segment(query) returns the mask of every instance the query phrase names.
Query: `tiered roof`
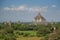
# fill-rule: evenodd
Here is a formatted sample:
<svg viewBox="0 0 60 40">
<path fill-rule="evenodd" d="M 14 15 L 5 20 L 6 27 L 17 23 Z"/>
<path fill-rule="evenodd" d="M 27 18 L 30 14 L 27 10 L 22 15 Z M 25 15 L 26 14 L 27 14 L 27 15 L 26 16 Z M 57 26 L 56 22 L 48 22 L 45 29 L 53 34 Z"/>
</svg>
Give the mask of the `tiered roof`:
<svg viewBox="0 0 60 40">
<path fill-rule="evenodd" d="M 45 19 L 39 12 L 38 14 L 35 18 L 35 20 L 39 20 L 40 19 L 45 20 Z"/>
</svg>

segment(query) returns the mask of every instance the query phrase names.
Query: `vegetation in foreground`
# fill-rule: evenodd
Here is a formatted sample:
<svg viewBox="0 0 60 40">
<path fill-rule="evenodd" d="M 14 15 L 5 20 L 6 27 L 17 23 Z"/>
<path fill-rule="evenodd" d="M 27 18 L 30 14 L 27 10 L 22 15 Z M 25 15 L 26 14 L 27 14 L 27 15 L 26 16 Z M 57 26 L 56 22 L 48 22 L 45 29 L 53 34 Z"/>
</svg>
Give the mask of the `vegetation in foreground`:
<svg viewBox="0 0 60 40">
<path fill-rule="evenodd" d="M 37 25 L 31 24 L 32 25 L 26 24 L 22 24 L 12 23 L 8 24 L 10 23 L 0 23 L 0 40 L 60 40 L 60 23 L 56 23 L 56 25 L 54 22 L 52 26 L 50 23 L 47 25 L 39 25 L 41 24 Z M 56 29 L 57 30 L 54 30 L 54 26 Z"/>
</svg>

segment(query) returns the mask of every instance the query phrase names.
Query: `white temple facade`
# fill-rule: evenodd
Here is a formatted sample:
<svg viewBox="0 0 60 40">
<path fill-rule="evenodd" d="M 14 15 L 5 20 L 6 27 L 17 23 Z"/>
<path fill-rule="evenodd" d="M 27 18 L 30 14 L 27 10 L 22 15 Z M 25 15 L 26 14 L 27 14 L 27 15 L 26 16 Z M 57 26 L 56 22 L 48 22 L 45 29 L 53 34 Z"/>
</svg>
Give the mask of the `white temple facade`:
<svg viewBox="0 0 60 40">
<path fill-rule="evenodd" d="M 35 18 L 34 16 L 34 23 L 37 24 L 45 24 L 46 23 L 46 19 L 39 13 L 38 14 Z"/>
</svg>

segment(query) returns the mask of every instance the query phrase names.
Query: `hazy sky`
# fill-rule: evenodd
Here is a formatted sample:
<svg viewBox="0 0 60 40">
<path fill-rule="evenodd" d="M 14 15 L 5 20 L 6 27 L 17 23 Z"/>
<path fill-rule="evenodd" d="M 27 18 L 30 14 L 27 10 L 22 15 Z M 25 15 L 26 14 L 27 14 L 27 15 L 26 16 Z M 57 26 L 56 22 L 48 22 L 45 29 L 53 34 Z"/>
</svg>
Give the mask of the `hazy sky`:
<svg viewBox="0 0 60 40">
<path fill-rule="evenodd" d="M 17 21 L 28 22 L 33 21 L 35 16 L 40 12 L 41 12 L 41 15 L 46 18 L 47 21 L 53 21 L 51 20 L 56 21 L 60 21 L 60 0 L 0 0 L 0 22 L 9 21 L 13 21 L 13 22 Z"/>
</svg>

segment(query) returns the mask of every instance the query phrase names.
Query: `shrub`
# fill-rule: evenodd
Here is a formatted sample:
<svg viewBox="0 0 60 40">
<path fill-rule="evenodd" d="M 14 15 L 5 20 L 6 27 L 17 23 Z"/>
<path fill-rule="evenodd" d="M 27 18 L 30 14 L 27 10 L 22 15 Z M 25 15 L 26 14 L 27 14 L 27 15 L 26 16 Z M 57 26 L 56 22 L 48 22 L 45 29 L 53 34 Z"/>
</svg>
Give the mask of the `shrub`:
<svg viewBox="0 0 60 40">
<path fill-rule="evenodd" d="M 20 32 L 20 35 L 24 35 L 23 31 L 21 34 Z"/>
<path fill-rule="evenodd" d="M 24 33 L 23 37 L 25 37 L 29 36 L 29 33 Z"/>
</svg>

